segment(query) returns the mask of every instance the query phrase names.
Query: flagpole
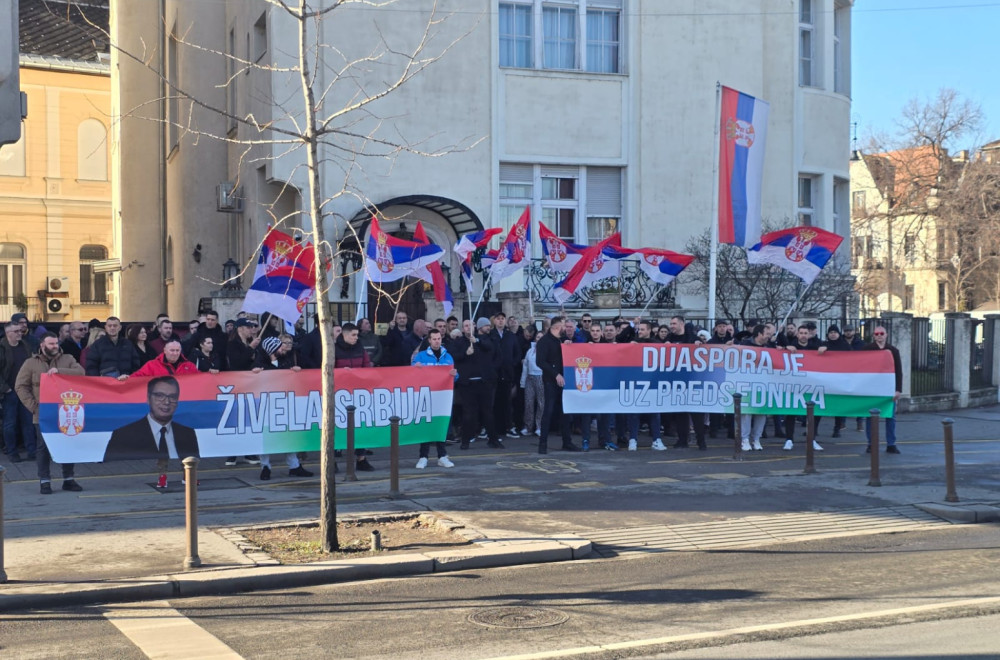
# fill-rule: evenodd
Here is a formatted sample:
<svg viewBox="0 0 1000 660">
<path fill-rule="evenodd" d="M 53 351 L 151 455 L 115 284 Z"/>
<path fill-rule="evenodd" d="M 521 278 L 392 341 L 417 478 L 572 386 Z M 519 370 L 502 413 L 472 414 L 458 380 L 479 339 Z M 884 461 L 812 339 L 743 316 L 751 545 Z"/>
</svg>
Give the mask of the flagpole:
<svg viewBox="0 0 1000 660">
<path fill-rule="evenodd" d="M 656 293 L 659 289 L 661 285 L 657 285 L 653 290 L 648 301 L 640 313 L 639 317 L 642 318 L 655 298 Z"/>
<path fill-rule="evenodd" d="M 802 299 L 811 286 L 812 282 L 810 282 L 802 291 L 789 309 L 784 316 L 778 328 L 784 328 L 788 318 Z"/>
<path fill-rule="evenodd" d="M 710 246 L 708 304 L 707 313 L 709 326 L 714 325 L 716 310 L 717 267 L 719 240 L 719 164 L 721 109 L 721 83 L 717 81 L 716 86 L 716 100 L 714 130 L 712 183 L 713 181 L 712 212 L 710 220 Z"/>
<path fill-rule="evenodd" d="M 493 273 L 492 268 L 491 268 L 480 295 L 477 301 L 476 306 L 471 318 L 472 318 L 474 325 L 476 321 L 475 317 L 478 312 L 479 307 L 482 301 L 486 291 L 487 291 L 491 282 Z"/>
</svg>

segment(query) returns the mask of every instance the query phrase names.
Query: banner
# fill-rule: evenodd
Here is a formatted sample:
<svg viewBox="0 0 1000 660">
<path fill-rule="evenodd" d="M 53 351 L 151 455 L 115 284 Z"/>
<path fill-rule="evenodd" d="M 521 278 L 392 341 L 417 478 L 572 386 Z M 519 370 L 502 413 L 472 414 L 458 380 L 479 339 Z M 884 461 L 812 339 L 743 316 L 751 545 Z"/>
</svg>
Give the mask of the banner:
<svg viewBox="0 0 1000 660">
<path fill-rule="evenodd" d="M 105 460 L 157 458 L 160 429 L 167 424 L 167 441 L 173 443 L 176 456 L 222 457 L 320 450 L 322 409 L 320 370 L 271 370 L 258 373 L 246 372 L 203 373 L 163 378 L 131 378 L 123 382 L 110 378 L 46 375 L 41 378 L 39 422 L 42 434 L 53 458 L 60 463 L 100 462 Z M 453 379 L 447 366 L 336 370 L 335 380 L 336 421 L 335 448 L 346 448 L 347 405 L 355 405 L 355 442 L 357 448 L 386 447 L 390 444 L 390 416 L 400 416 L 400 444 L 445 441 L 452 407 Z"/>
<path fill-rule="evenodd" d="M 888 351 L 835 352 L 793 351 L 738 346 L 638 344 L 566 344 L 562 345 L 565 383 L 562 402 L 567 413 L 607 413 L 688 412 L 733 413 L 733 393 L 742 394 L 742 412 L 749 414 L 805 415 L 807 400 L 815 403 L 815 416 L 867 417 L 871 408 L 878 408 L 883 416 L 892 415 L 895 378 L 892 357 Z"/>
</svg>

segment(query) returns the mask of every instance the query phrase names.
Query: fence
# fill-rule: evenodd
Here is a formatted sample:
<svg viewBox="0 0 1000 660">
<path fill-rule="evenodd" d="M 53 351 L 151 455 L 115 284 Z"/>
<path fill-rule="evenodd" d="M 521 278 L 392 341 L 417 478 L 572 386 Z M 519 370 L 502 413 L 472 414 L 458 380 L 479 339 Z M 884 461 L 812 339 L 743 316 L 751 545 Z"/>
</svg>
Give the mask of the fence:
<svg viewBox="0 0 1000 660">
<path fill-rule="evenodd" d="M 970 334 L 971 347 L 970 348 L 970 388 L 981 388 L 990 385 L 986 377 L 985 358 L 985 323 L 977 319 L 972 319 L 972 324 Z"/>
<path fill-rule="evenodd" d="M 937 394 L 951 391 L 946 376 L 946 328 L 947 322 L 943 319 L 913 318 L 912 323 L 911 382 L 911 396 Z M 897 319 L 902 322 L 907 319 Z"/>
</svg>

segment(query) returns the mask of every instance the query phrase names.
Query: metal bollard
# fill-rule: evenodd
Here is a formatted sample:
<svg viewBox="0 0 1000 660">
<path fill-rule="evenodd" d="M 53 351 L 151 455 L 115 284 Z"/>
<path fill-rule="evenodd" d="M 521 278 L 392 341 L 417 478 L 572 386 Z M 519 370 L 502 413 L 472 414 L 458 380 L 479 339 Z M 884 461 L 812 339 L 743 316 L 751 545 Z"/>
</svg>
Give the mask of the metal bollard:
<svg viewBox="0 0 1000 660">
<path fill-rule="evenodd" d="M 3 527 L 4 523 L 4 500 L 3 496 L 4 482 L 4 476 L 6 469 L 0 465 L 0 584 L 6 583 L 8 579 L 4 567 L 4 531 Z"/>
<path fill-rule="evenodd" d="M 806 422 L 807 426 L 806 449 L 806 461 L 804 471 L 805 474 L 812 474 L 817 473 L 814 464 L 814 449 L 813 445 L 815 437 L 815 404 L 812 400 L 806 403 Z"/>
<path fill-rule="evenodd" d="M 197 470 L 198 458 L 189 456 L 182 460 L 185 472 L 185 493 L 187 552 L 183 565 L 185 569 L 201 567 L 201 561 L 198 552 L 197 489 Z"/>
<path fill-rule="evenodd" d="M 389 494 L 390 498 L 398 498 L 401 494 L 399 488 L 399 436 L 400 416 L 391 416 L 390 421 L 390 490 Z"/>
<path fill-rule="evenodd" d="M 383 549 L 379 530 L 373 530 L 371 533 L 371 540 L 370 547 L 371 551 L 375 552 L 380 551 Z"/>
<path fill-rule="evenodd" d="M 958 502 L 959 498 L 957 495 L 955 481 L 955 469 L 953 439 L 953 419 L 947 418 L 942 421 L 944 432 L 944 444 L 946 475 L 946 484 L 947 492 L 945 497 L 945 501 L 950 502 Z M 0 561 L 0 568 L 2 568 L 2 561 Z M 2 554 L 0 554 L 0 560 L 2 560 Z"/>
<path fill-rule="evenodd" d="M 356 407 L 352 405 L 346 406 L 347 418 L 346 441 L 345 457 L 346 467 L 344 481 L 359 481 L 356 475 L 355 438 L 355 419 Z"/>
<path fill-rule="evenodd" d="M 742 415 L 741 410 L 742 406 L 741 401 L 743 396 L 739 393 L 733 393 L 734 405 L 734 453 L 733 460 L 743 461 L 742 442 Z"/>
<path fill-rule="evenodd" d="M 870 478 L 868 484 L 870 486 L 880 487 L 881 485 L 879 470 L 879 431 L 880 413 L 878 409 L 870 409 L 870 430 L 871 467 Z"/>
</svg>

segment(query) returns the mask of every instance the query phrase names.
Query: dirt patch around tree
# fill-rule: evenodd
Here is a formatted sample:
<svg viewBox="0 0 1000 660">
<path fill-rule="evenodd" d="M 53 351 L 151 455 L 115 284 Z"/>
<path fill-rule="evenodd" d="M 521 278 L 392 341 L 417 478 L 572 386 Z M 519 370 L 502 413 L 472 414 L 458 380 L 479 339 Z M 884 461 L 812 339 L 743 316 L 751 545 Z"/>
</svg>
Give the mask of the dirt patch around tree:
<svg viewBox="0 0 1000 660">
<path fill-rule="evenodd" d="M 438 520 L 431 516 L 422 514 L 391 517 L 365 518 L 338 521 L 337 532 L 340 551 L 329 553 L 321 551 L 320 527 L 318 523 L 300 523 L 285 525 L 251 527 L 234 530 L 245 539 L 249 546 L 242 549 L 261 551 L 282 564 L 295 564 L 406 553 L 416 553 L 454 549 L 469 545 L 470 541 L 460 533 L 461 525 Z M 373 532 L 377 532 L 382 550 L 373 550 Z"/>
</svg>

